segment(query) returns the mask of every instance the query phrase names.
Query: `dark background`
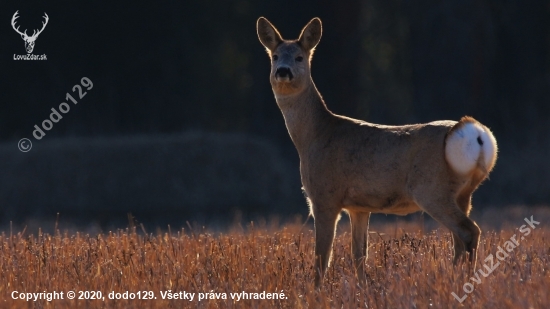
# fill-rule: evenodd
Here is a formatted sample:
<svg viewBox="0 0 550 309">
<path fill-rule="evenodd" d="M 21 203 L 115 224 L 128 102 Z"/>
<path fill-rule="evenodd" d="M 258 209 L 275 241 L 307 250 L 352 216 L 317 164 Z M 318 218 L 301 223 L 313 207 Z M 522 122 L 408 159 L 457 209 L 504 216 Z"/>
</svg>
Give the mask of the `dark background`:
<svg viewBox="0 0 550 309">
<path fill-rule="evenodd" d="M 256 36 L 255 22 L 260 15 L 268 18 L 286 38 L 293 39 L 311 18 L 317 16 L 323 20 L 324 34 L 313 60 L 313 79 L 333 112 L 378 123 L 403 124 L 473 116 L 492 129 L 499 144 L 499 159 L 490 179 L 474 195 L 474 207 L 548 204 L 550 200 L 550 106 L 550 2 L 540 0 L 522 1 L 410 1 L 388 0 L 366 1 L 204 1 L 164 2 L 33 1 L 0 3 L 0 222 L 54 217 L 56 213 L 75 220 L 105 222 L 124 220 L 129 212 L 143 222 L 179 223 L 198 218 L 219 218 L 228 221 L 239 211 L 247 215 L 308 213 L 299 184 L 298 159 L 268 83 L 270 63 Z M 34 125 L 40 125 L 84 76 L 92 80 L 94 87 L 39 141 L 31 137 Z M 23 41 L 9 23 L 18 9 L 20 30 L 40 28 L 44 11 L 50 16 L 49 23 L 37 40 L 33 55 L 47 54 L 47 61 L 14 61 L 13 54 L 26 54 Z M 26 154 L 17 151 L 17 141 L 25 137 L 31 139 L 34 148 Z"/>
</svg>

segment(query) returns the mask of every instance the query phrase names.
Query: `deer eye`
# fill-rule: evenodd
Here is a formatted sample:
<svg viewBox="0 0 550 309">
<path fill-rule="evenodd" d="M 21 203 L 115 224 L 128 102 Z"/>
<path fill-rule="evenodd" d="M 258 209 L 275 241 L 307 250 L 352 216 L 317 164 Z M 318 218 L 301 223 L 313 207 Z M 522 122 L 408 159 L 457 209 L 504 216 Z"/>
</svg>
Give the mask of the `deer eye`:
<svg viewBox="0 0 550 309">
<path fill-rule="evenodd" d="M 302 62 L 303 58 L 302 56 L 298 56 L 298 58 L 297 56 L 295 60 L 298 62 Z"/>
<path fill-rule="evenodd" d="M 278 60 L 278 56 L 277 55 L 273 55 L 272 58 L 273 61 L 277 61 Z"/>
</svg>

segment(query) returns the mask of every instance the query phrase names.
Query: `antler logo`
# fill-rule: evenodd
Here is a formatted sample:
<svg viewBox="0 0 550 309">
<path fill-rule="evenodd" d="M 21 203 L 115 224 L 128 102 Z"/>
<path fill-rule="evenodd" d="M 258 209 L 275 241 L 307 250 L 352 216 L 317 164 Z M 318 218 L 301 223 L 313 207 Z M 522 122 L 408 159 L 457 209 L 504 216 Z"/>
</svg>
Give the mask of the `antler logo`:
<svg viewBox="0 0 550 309">
<path fill-rule="evenodd" d="M 44 13 L 45 22 L 42 22 L 42 29 L 38 31 L 33 29 L 33 33 L 31 37 L 26 34 L 26 28 L 24 32 L 19 31 L 19 25 L 16 29 L 16 22 L 15 20 L 21 16 L 18 16 L 18 12 L 17 10 L 13 16 L 11 23 L 13 28 L 16 32 L 20 34 L 25 43 L 25 47 L 28 54 L 32 54 L 35 44 L 35 42 L 39 34 L 43 31 L 47 24 L 49 19 L 48 14 Z"/>
</svg>

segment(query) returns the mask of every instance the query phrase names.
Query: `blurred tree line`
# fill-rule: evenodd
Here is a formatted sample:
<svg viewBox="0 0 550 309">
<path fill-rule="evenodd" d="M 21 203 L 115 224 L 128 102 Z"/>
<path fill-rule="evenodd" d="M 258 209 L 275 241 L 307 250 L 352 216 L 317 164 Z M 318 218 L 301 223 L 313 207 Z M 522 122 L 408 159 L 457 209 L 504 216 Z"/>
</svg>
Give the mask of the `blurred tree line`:
<svg viewBox="0 0 550 309">
<path fill-rule="evenodd" d="M 5 141 L 15 141 L 31 135 L 33 126 L 48 117 L 51 108 L 63 101 L 66 93 L 85 76 L 94 81 L 94 88 L 46 136 L 105 136 L 144 133 L 169 133 L 197 130 L 221 132 L 241 132 L 262 137 L 277 144 L 283 155 L 295 163 L 297 159 L 268 83 L 269 61 L 256 37 L 255 20 L 263 15 L 275 24 L 285 38 L 295 39 L 307 21 L 316 15 L 323 20 L 324 34 L 313 61 L 313 78 L 332 111 L 372 122 L 400 124 L 459 118 L 464 115 L 471 115 L 490 127 L 499 141 L 501 157 L 493 176 L 499 189 L 481 197 L 486 202 L 494 201 L 495 192 L 503 194 L 497 201 L 539 203 L 550 202 L 548 190 L 550 167 L 546 161 L 550 152 L 550 106 L 550 1 L 493 0 L 411 1 L 398 0 L 248 1 L 161 1 L 44 3 L 40 1 L 2 4 L 0 37 L 3 43 L 0 47 L 0 138 Z M 37 41 L 34 54 L 48 54 L 48 61 L 14 61 L 12 55 L 25 53 L 22 40 L 7 24 L 17 9 L 21 17 L 18 23 L 30 29 L 39 27 L 43 11 L 50 15 L 50 22 Z M 509 194 L 518 186 L 527 186 L 532 192 L 524 198 Z"/>
</svg>

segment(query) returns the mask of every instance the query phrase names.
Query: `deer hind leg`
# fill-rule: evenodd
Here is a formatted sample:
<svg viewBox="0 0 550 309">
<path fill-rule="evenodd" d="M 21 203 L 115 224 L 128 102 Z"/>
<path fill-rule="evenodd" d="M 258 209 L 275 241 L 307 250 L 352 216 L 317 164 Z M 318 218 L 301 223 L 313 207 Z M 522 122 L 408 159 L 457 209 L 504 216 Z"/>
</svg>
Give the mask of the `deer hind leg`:
<svg viewBox="0 0 550 309">
<path fill-rule="evenodd" d="M 469 216 L 472 207 L 471 204 L 471 197 L 473 193 L 479 185 L 486 177 L 486 175 L 480 171 L 475 171 L 472 176 L 469 182 L 459 193 L 456 199 L 458 206 L 465 215 Z M 463 259 L 465 251 L 465 246 L 458 235 L 453 232 L 452 235 L 453 236 L 454 254 L 453 262 L 456 266 L 457 263 Z"/>
<path fill-rule="evenodd" d="M 356 273 L 358 279 L 361 284 L 365 284 L 365 277 L 364 266 L 367 259 L 368 253 L 368 230 L 369 226 L 370 212 L 349 212 L 350 220 L 351 224 L 352 236 L 351 248 L 353 259 L 353 263 Z"/>
<path fill-rule="evenodd" d="M 453 244 L 454 249 L 453 264 L 456 265 L 461 261 L 462 261 L 465 255 L 465 245 L 457 233 L 453 232 L 452 234 Z M 462 191 L 457 198 L 456 202 L 457 202 L 458 206 L 463 213 L 468 216 L 471 209 L 471 205 L 470 202 L 471 198 L 471 194 L 463 194 L 464 191 Z"/>
<path fill-rule="evenodd" d="M 460 238 L 457 234 L 453 232 L 452 235 L 454 251 L 453 262 L 454 265 L 456 265 L 461 261 L 465 254 L 465 248 L 464 244 Z"/>
<path fill-rule="evenodd" d="M 449 229 L 453 234 L 453 238 L 455 246 L 455 251 L 458 247 L 462 255 L 464 251 L 469 253 L 469 261 L 474 265 L 471 265 L 475 268 L 476 257 L 481 231 L 475 222 L 468 218 L 468 216 L 462 211 L 457 202 L 453 198 L 447 197 L 431 198 L 425 197 L 418 200 L 421 208 L 437 221 Z M 457 244 L 460 242 L 461 247 Z"/>
<path fill-rule="evenodd" d="M 321 284 L 326 270 L 329 265 L 331 257 L 332 246 L 335 233 L 336 224 L 340 216 L 340 209 L 335 207 L 331 208 L 319 203 L 315 201 L 311 201 L 311 205 L 312 213 L 314 218 L 315 230 L 315 286 L 319 287 Z"/>
</svg>

